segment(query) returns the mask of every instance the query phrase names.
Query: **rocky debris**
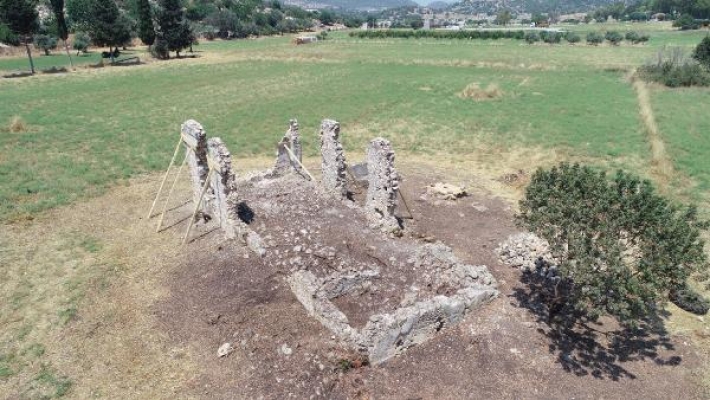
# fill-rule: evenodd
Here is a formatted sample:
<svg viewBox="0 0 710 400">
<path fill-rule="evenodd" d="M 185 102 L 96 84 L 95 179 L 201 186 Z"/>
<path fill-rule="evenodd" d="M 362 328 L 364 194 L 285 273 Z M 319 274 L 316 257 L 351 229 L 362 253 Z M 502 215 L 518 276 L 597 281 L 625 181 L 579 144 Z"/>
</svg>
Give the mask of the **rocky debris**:
<svg viewBox="0 0 710 400">
<path fill-rule="evenodd" d="M 231 343 L 227 342 L 225 343 L 224 343 L 219 347 L 217 353 L 219 358 L 220 357 L 224 357 L 228 355 L 234 351 L 234 349 Z"/>
<path fill-rule="evenodd" d="M 280 346 L 279 351 L 282 355 L 289 356 L 293 353 L 293 350 L 285 343 Z"/>
<path fill-rule="evenodd" d="M 248 248 L 256 254 L 263 257 L 266 253 L 266 249 L 263 242 L 262 238 L 256 232 L 249 230 L 245 236 L 245 241 Z"/>
<path fill-rule="evenodd" d="M 427 186 L 426 191 L 427 195 L 435 197 L 441 200 L 456 200 L 467 195 L 464 187 L 462 187 L 447 183 L 438 182 L 433 185 Z"/>
<path fill-rule="evenodd" d="M 322 121 L 320 133 L 322 164 L 322 184 L 327 192 L 343 198 L 347 195 L 346 178 L 346 166 L 344 152 L 339 139 L 340 129 L 340 125 L 337 121 L 326 119 Z"/>
<path fill-rule="evenodd" d="M 495 250 L 503 263 L 519 269 L 522 271 L 534 271 L 538 267 L 541 259 L 550 264 L 557 264 L 557 260 L 552 257 L 549 247 L 549 243 L 545 240 L 531 233 L 519 233 L 510 236 L 507 240 L 500 244 Z"/>
<path fill-rule="evenodd" d="M 207 137 L 206 132 L 200 123 L 191 119 L 184 122 L 181 126 L 181 136 L 183 141 L 190 149 L 187 156 L 187 162 L 192 183 L 194 204 L 197 204 L 203 187 L 207 177 L 209 168 L 207 162 Z M 202 209 L 203 213 L 209 215 L 209 205 L 203 204 Z"/>
<path fill-rule="evenodd" d="M 394 161 L 395 155 L 388 140 L 379 137 L 372 140 L 367 149 L 368 188 L 365 206 L 368 219 L 373 226 L 379 228 L 388 233 L 396 233 L 400 231 L 400 226 L 395 216 L 394 211 L 397 204 L 397 197 L 399 189 L 399 177 L 394 167 Z"/>
</svg>

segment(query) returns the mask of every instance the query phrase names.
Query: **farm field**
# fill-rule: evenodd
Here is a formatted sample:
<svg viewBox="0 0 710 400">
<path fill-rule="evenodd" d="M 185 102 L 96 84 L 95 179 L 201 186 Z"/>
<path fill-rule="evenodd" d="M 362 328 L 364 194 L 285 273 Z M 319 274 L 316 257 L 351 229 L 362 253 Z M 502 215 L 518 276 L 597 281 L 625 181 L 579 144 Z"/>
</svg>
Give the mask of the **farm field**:
<svg viewBox="0 0 710 400">
<path fill-rule="evenodd" d="M 339 120 L 346 154 L 361 159 L 367 140 L 380 135 L 391 140 L 404 171 L 445 175 L 514 202 L 522 189 L 500 183 L 501 176 L 551 165 L 563 160 L 586 162 L 607 169 L 624 168 L 653 180 L 676 199 L 696 201 L 704 215 L 710 215 L 710 139 L 710 89 L 669 89 L 649 84 L 651 108 L 674 172 L 670 180 L 659 180 L 630 73 L 666 46 L 680 46 L 690 51 L 708 31 L 676 32 L 667 24 L 593 25 L 561 27 L 575 31 L 632 29 L 648 33 L 652 39 L 644 46 L 530 45 L 515 40 L 481 41 L 382 39 L 353 39 L 344 32 L 333 32 L 325 42 L 294 47 L 290 37 L 204 42 L 194 48 L 199 58 L 152 62 L 134 67 L 79 68 L 73 73 L 0 80 L 0 398 L 167 398 L 199 386 L 194 348 L 169 348 L 165 334 L 145 331 L 159 312 L 149 306 L 167 295 L 161 281 L 176 261 L 174 237 L 166 235 L 156 238 L 147 235 L 140 219 L 171 157 L 181 122 L 192 117 L 204 125 L 209 135 L 223 138 L 239 171 L 267 167 L 290 118 L 299 118 L 307 166 L 318 166 L 318 124 L 325 117 Z M 672 306 L 668 328 L 697 347 L 682 349 L 701 361 L 710 355 L 710 329 L 707 320 L 690 317 Z M 710 373 L 699 361 L 686 372 L 703 393 L 710 393 Z M 462 95 L 470 85 L 497 88 L 494 98 L 479 100 Z M 39 69 L 69 64 L 59 50 L 52 57 L 35 57 Z M 0 58 L 0 73 L 26 68 L 26 58 Z M 89 56 L 74 58 L 84 64 L 100 60 L 96 49 Z M 97 358 L 115 356 L 115 363 Z"/>
</svg>

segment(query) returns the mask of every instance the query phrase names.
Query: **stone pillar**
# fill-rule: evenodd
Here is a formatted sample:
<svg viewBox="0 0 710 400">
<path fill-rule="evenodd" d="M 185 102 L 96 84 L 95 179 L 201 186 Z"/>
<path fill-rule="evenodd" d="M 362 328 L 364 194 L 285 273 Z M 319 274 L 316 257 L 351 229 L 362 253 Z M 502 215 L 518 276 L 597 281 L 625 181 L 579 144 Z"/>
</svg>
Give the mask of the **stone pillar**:
<svg viewBox="0 0 710 400">
<path fill-rule="evenodd" d="M 208 172 L 207 155 L 207 136 L 205 131 L 201 124 L 194 120 L 187 120 L 181 126 L 181 135 L 186 145 L 192 149 L 188 155 L 187 162 L 189 169 L 192 182 L 193 194 L 193 199 L 196 204 L 199 199 L 200 193 L 207 177 Z M 203 213 L 209 214 L 208 207 L 204 203 L 202 209 Z"/>
<path fill-rule="evenodd" d="M 284 146 L 289 146 L 298 161 L 302 163 L 302 149 L 300 141 L 299 126 L 296 119 L 291 119 L 289 125 L 289 129 L 279 143 L 277 149 L 277 158 L 275 166 L 273 170 L 273 175 L 278 176 L 286 174 L 292 169 L 295 171 L 300 172 L 301 168 L 298 162 L 293 161 Z"/>
<path fill-rule="evenodd" d="M 344 152 L 339 140 L 340 126 L 338 122 L 326 119 L 322 121 L 320 133 L 322 162 L 322 181 L 324 186 L 327 191 L 337 196 L 344 197 L 347 195 L 346 181 L 346 168 Z"/>
<path fill-rule="evenodd" d="M 213 190 L 213 195 L 208 201 L 209 208 L 228 238 L 233 238 L 238 235 L 241 224 L 238 215 L 238 200 L 236 194 L 235 185 L 236 177 L 232 170 L 231 157 L 230 152 L 220 138 L 210 138 L 207 143 L 207 147 L 209 162 L 212 166 L 214 170 L 212 175 L 210 184 Z"/>
<path fill-rule="evenodd" d="M 289 129 L 286 134 L 290 142 L 290 147 L 296 158 L 298 162 L 302 162 L 302 146 L 300 140 L 299 125 L 296 119 L 291 119 L 289 122 Z M 295 171 L 299 171 L 302 169 L 298 163 L 292 161 L 291 164 Z"/>
<path fill-rule="evenodd" d="M 367 149 L 368 189 L 365 207 L 368 219 L 371 223 L 387 232 L 399 232 L 399 224 L 394 214 L 396 206 L 400 180 L 394 166 L 395 155 L 388 140 L 379 137 L 372 140 Z"/>
</svg>

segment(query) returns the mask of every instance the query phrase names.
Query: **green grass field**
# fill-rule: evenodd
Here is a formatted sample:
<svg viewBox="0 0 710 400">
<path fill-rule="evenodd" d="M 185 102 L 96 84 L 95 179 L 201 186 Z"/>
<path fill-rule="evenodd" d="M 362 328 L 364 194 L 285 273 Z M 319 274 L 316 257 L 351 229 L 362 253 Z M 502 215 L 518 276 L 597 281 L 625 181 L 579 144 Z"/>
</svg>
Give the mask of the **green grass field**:
<svg viewBox="0 0 710 400">
<path fill-rule="evenodd" d="M 223 137 L 236 158 L 269 154 L 289 118 L 298 117 L 304 130 L 308 155 L 316 155 L 316 129 L 321 118 L 334 117 L 342 123 L 344 143 L 348 150 L 361 150 L 368 139 L 380 135 L 390 138 L 399 152 L 464 156 L 493 148 L 538 147 L 553 149 L 575 159 L 598 159 L 614 165 L 643 169 L 649 158 L 633 89 L 625 80 L 625 73 L 653 55 L 663 42 L 690 45 L 701 39 L 703 32 L 652 31 L 652 42 L 645 46 L 527 45 L 519 41 L 356 40 L 342 33 L 332 34 L 330 40 L 309 46 L 293 46 L 288 37 L 204 43 L 196 48 L 202 58 L 158 63 L 136 67 L 80 71 L 69 74 L 0 81 L 0 121 L 6 126 L 13 117 L 21 117 L 27 130 L 15 134 L 6 130 L 0 134 L 0 219 L 23 217 L 89 195 L 100 193 L 114 182 L 165 167 L 181 122 L 192 117 L 203 123 L 210 134 Z M 661 126 L 677 126 L 669 118 L 683 119 L 683 110 L 708 94 L 701 88 L 694 96 L 661 90 L 658 97 L 674 96 L 673 105 L 682 111 L 659 115 Z M 479 102 L 457 96 L 470 83 L 499 85 L 503 92 L 501 98 Z M 9 70 L 27 60 L 20 58 L 0 60 L 0 68 Z M 669 129 L 671 150 L 680 133 Z M 694 177 L 703 168 L 682 170 Z M 65 60 L 60 54 L 40 59 Z"/>
</svg>

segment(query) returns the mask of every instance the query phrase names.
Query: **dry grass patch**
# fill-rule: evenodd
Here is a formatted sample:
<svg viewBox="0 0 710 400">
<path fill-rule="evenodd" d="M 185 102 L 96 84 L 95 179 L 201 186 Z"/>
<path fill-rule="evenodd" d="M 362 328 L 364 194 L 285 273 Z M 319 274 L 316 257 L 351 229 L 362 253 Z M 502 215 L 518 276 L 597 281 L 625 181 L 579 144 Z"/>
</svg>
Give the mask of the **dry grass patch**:
<svg viewBox="0 0 710 400">
<path fill-rule="evenodd" d="M 13 133 L 19 133 L 27 131 L 27 125 L 23 119 L 19 116 L 13 116 L 9 121 L 7 127 L 7 131 Z"/>
<path fill-rule="evenodd" d="M 491 83 L 485 88 L 481 88 L 478 83 L 474 82 L 466 86 L 458 95 L 461 99 L 472 99 L 476 101 L 483 101 L 488 100 L 497 99 L 502 97 L 504 93 L 497 84 Z"/>
</svg>

